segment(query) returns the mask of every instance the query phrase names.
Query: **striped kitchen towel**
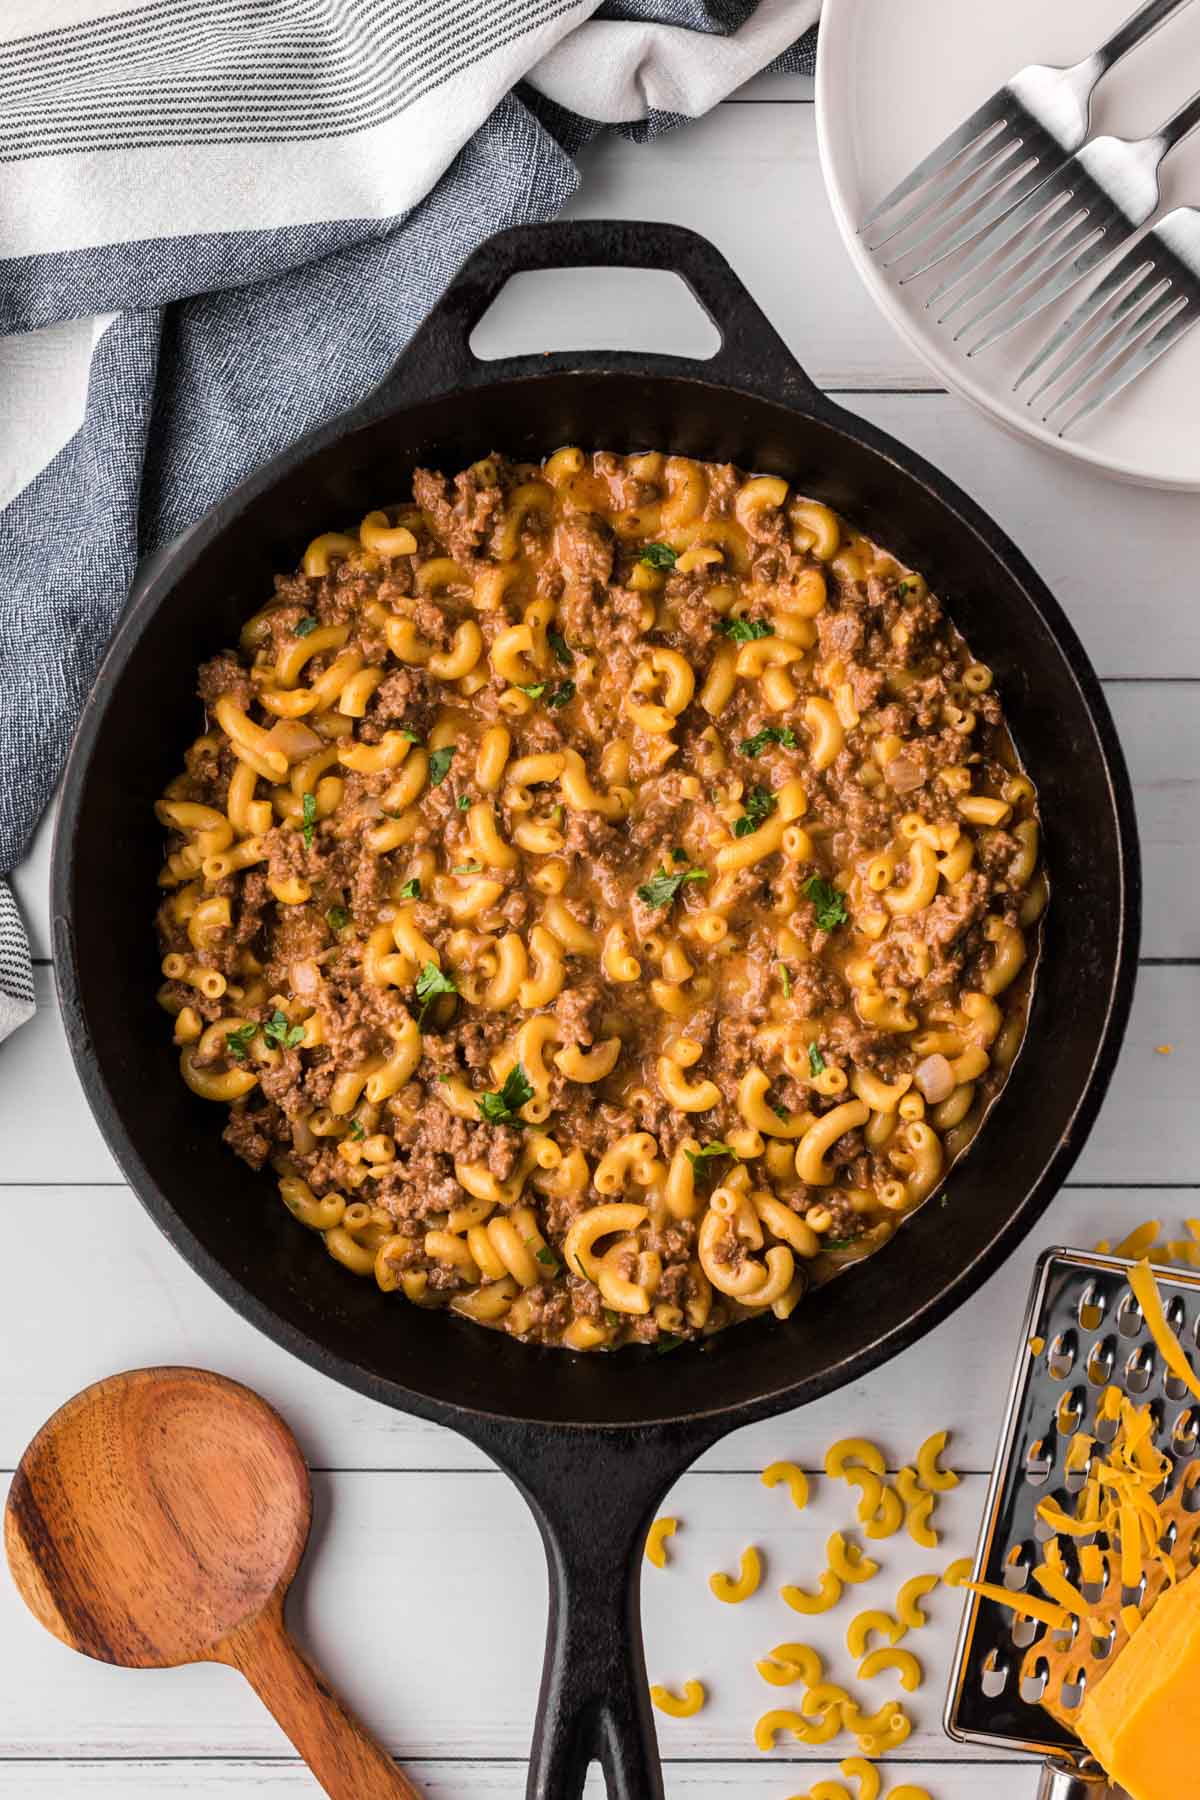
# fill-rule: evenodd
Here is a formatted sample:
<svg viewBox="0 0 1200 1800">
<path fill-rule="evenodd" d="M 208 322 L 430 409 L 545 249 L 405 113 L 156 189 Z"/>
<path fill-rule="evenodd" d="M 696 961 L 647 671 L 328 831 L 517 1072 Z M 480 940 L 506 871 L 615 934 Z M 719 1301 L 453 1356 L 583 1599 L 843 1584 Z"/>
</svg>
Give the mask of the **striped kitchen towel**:
<svg viewBox="0 0 1200 1800">
<path fill-rule="evenodd" d="M 643 137 L 701 113 L 763 67 L 809 69 L 818 0 L 343 0 L 55 0 L 6 0 L 0 12 L 0 473 L 0 873 L 17 863 L 58 777 L 75 720 L 140 559 L 191 524 L 237 483 L 298 436 L 359 399 L 380 379 L 464 257 L 495 229 L 555 215 L 579 182 L 571 154 L 606 126 Z M 0 1038 L 30 1011 L 29 952 L 11 895 L 0 880 Z"/>
</svg>

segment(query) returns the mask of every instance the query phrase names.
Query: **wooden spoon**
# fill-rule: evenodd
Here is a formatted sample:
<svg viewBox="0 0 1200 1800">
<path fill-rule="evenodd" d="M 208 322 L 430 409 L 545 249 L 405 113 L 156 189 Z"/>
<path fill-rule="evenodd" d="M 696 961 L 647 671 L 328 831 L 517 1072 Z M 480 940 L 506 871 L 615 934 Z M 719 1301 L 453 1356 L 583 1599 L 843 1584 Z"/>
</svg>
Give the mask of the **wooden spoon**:
<svg viewBox="0 0 1200 1800">
<path fill-rule="evenodd" d="M 5 1543 L 14 1580 L 33 1614 L 61 1642 L 98 1660 L 126 1667 L 166 1667 L 207 1660 L 227 1664 L 243 1673 L 333 1800 L 420 1800 L 417 1791 L 296 1648 L 284 1625 L 284 1601 L 311 1530 L 311 1490 L 306 1466 L 288 1426 L 264 1401 L 243 1386 L 208 1372 L 185 1368 L 150 1368 L 112 1377 L 80 1392 L 52 1417 L 29 1445 L 13 1480 L 5 1516 Z"/>
</svg>

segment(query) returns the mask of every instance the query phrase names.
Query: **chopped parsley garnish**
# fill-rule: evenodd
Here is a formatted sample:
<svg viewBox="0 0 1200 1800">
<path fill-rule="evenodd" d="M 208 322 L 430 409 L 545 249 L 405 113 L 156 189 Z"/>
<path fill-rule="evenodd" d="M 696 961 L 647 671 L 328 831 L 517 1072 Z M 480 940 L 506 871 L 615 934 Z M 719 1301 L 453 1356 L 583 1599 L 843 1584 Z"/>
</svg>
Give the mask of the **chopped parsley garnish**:
<svg viewBox="0 0 1200 1800">
<path fill-rule="evenodd" d="M 696 1151 L 685 1151 L 686 1156 L 694 1169 L 707 1160 L 723 1156 L 730 1156 L 738 1161 L 738 1153 L 728 1144 L 721 1142 L 709 1142 Z"/>
<path fill-rule="evenodd" d="M 304 616 L 295 623 L 294 634 L 302 638 L 309 635 L 318 628 L 318 620 L 312 616 Z"/>
<path fill-rule="evenodd" d="M 686 863 L 688 860 L 688 853 L 681 847 L 676 846 L 672 851 L 672 859 L 676 862 L 681 862 Z"/>
<path fill-rule="evenodd" d="M 548 643 L 556 659 L 565 666 L 571 666 L 574 658 L 574 653 L 570 648 L 562 634 L 556 628 L 550 628 L 547 634 Z"/>
<path fill-rule="evenodd" d="M 816 921 L 818 928 L 824 931 L 832 931 L 837 927 L 848 922 L 849 917 L 843 893 L 823 877 L 814 876 L 805 884 L 804 893 L 813 902 L 816 912 Z"/>
<path fill-rule="evenodd" d="M 302 809 L 302 833 L 306 849 L 311 849 L 313 845 L 317 813 L 317 803 L 315 795 L 311 792 L 306 792 L 303 798 Z"/>
<path fill-rule="evenodd" d="M 535 1091 L 519 1062 L 508 1073 L 499 1091 L 486 1091 L 477 1098 L 478 1111 L 484 1122 L 495 1125 L 507 1123 L 519 1125 L 524 1123 L 519 1116 L 519 1109 L 533 1098 Z"/>
<path fill-rule="evenodd" d="M 456 803 L 458 810 L 464 812 L 468 810 L 471 803 L 469 795 L 465 794 L 459 795 Z"/>
<path fill-rule="evenodd" d="M 656 871 L 648 881 L 636 889 L 637 897 L 646 905 L 653 908 L 665 907 L 673 902 L 682 886 L 688 883 L 708 880 L 708 872 L 699 868 L 691 868 L 672 873 L 664 867 Z"/>
<path fill-rule="evenodd" d="M 790 972 L 786 964 L 779 963 L 781 986 L 784 998 L 791 998 L 792 985 Z"/>
<path fill-rule="evenodd" d="M 471 874 L 480 872 L 483 867 L 482 863 L 475 861 L 471 861 L 463 864 L 454 866 L 452 872 L 456 874 Z"/>
<path fill-rule="evenodd" d="M 733 835 L 737 838 L 748 836 L 757 830 L 773 813 L 777 804 L 775 795 L 760 785 L 756 785 L 746 797 L 744 804 L 745 809 L 743 815 L 733 823 Z"/>
<path fill-rule="evenodd" d="M 326 912 L 326 920 L 331 930 L 337 932 L 342 930 L 349 923 L 351 915 L 348 909 L 341 905 L 335 905 Z"/>
<path fill-rule="evenodd" d="M 740 753 L 751 758 L 757 758 L 769 744 L 775 744 L 789 749 L 797 747 L 797 737 L 790 727 L 781 728 L 773 726 L 766 726 L 752 736 L 740 742 L 738 748 Z"/>
<path fill-rule="evenodd" d="M 457 993 L 457 988 L 453 977 L 446 975 L 432 961 L 426 961 L 418 973 L 415 989 L 416 999 L 421 1003 L 417 1025 L 422 1026 L 429 1007 L 440 995 Z"/>
<path fill-rule="evenodd" d="M 545 691 L 545 683 L 528 685 L 520 684 L 520 691 L 526 694 L 530 699 L 535 700 L 539 699 Z"/>
<path fill-rule="evenodd" d="M 294 1049 L 305 1037 L 305 1027 L 301 1025 L 291 1025 L 283 1010 L 277 1009 L 269 1020 L 262 1027 L 264 1039 L 270 1044 L 281 1049 Z"/>
<path fill-rule="evenodd" d="M 813 1077 L 819 1076 L 828 1066 L 816 1042 L 812 1041 L 808 1046 L 808 1058 L 810 1070 Z"/>
<path fill-rule="evenodd" d="M 661 1332 L 654 1347 L 657 1354 L 665 1354 L 682 1346 L 687 1340 L 675 1334 L 668 1332 Z"/>
<path fill-rule="evenodd" d="M 559 709 L 569 704 L 576 694 L 576 683 L 570 680 L 565 680 L 546 696 L 546 705 L 553 709 Z"/>
<path fill-rule="evenodd" d="M 400 728 L 400 734 L 413 744 L 419 744 L 421 741 L 418 734 L 410 728 L 406 726 Z"/>
<path fill-rule="evenodd" d="M 602 1309 L 602 1314 L 607 1324 L 614 1327 L 618 1325 L 620 1321 L 618 1313 L 607 1307 Z"/>
<path fill-rule="evenodd" d="M 915 590 L 915 583 L 905 580 L 897 584 L 896 593 L 898 597 L 906 597 L 910 590 Z"/>
<path fill-rule="evenodd" d="M 547 1267 L 552 1277 L 556 1277 L 560 1271 L 560 1265 L 553 1252 L 548 1245 L 543 1244 L 535 1253 L 537 1261 Z"/>
<path fill-rule="evenodd" d="M 661 542 L 651 542 L 644 547 L 639 558 L 640 563 L 650 568 L 664 570 L 673 568 L 677 560 L 677 552 L 668 545 Z"/>
<path fill-rule="evenodd" d="M 421 881 L 417 878 L 411 878 L 400 888 L 398 897 L 404 899 L 419 899 L 421 895 Z"/>
<path fill-rule="evenodd" d="M 849 1238 L 844 1238 L 828 1239 L 824 1240 L 823 1248 L 827 1249 L 838 1249 L 848 1247 L 856 1240 Z"/>
<path fill-rule="evenodd" d="M 770 625 L 765 622 L 736 617 L 721 620 L 721 631 L 735 642 L 742 643 L 771 636 L 772 632 Z"/>
<path fill-rule="evenodd" d="M 456 752 L 456 746 L 450 745 L 431 751 L 429 758 L 429 777 L 431 786 L 438 786 L 444 781 Z"/>
<path fill-rule="evenodd" d="M 250 1022 L 228 1033 L 225 1039 L 225 1051 L 237 1060 L 244 1060 L 252 1040 L 258 1029 L 258 1024 Z"/>
<path fill-rule="evenodd" d="M 351 1139 L 357 1141 L 362 1141 L 366 1136 L 365 1130 L 361 1122 L 357 1118 L 353 1118 L 350 1122 L 348 1134 Z"/>
<path fill-rule="evenodd" d="M 786 1120 L 790 1117 L 787 1108 L 774 1100 L 769 1103 L 773 1113 L 782 1120 Z"/>
</svg>

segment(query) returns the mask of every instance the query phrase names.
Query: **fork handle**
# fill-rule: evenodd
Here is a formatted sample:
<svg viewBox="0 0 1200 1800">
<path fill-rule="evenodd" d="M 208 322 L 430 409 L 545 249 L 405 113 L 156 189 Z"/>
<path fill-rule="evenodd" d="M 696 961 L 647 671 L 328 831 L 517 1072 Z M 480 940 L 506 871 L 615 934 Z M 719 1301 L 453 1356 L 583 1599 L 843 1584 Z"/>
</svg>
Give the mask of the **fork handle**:
<svg viewBox="0 0 1200 1800">
<path fill-rule="evenodd" d="M 1200 123 L 1200 92 L 1196 92 L 1164 125 L 1157 135 L 1163 146 L 1162 154 L 1165 155 L 1195 130 Z"/>
<path fill-rule="evenodd" d="M 1146 0 L 1095 53 L 1094 59 L 1100 66 L 1100 74 L 1105 73 L 1127 54 L 1145 40 L 1187 4 L 1190 0 Z"/>
</svg>

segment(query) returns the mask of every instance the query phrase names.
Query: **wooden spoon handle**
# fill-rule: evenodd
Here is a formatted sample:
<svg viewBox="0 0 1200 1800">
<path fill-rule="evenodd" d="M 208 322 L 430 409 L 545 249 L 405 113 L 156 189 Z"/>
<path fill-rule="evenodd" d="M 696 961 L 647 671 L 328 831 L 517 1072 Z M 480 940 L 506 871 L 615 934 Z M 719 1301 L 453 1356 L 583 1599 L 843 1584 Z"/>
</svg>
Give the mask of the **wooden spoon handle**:
<svg viewBox="0 0 1200 1800">
<path fill-rule="evenodd" d="M 421 1800 L 420 1794 L 382 1747 L 336 1697 L 322 1675 L 305 1659 L 286 1630 L 281 1607 L 268 1610 L 231 1633 L 216 1650 L 217 1658 L 242 1672 L 332 1800 Z"/>
</svg>

